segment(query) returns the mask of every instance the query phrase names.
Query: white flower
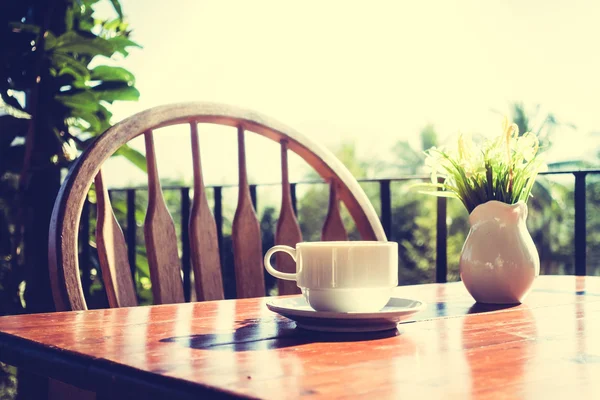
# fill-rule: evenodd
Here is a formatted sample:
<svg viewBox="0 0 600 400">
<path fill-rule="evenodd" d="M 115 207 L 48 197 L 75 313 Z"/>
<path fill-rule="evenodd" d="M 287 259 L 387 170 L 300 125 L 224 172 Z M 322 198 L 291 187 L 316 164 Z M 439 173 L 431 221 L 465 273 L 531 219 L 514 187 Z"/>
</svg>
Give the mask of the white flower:
<svg viewBox="0 0 600 400">
<path fill-rule="evenodd" d="M 539 142 L 535 134 L 528 132 L 519 137 L 519 127 L 504 117 L 501 134 L 483 143 L 482 147 L 477 146 L 469 134 L 461 134 L 452 149 L 438 149 L 434 147 L 424 153 L 428 156 L 424 163 L 430 170 L 432 183 L 419 185 L 430 189 L 426 193 L 438 196 L 455 197 L 459 198 L 470 212 L 480 203 L 491 200 L 500 200 L 511 204 L 521 200 L 526 201 L 529 196 L 537 174 L 546 170 L 546 163 L 538 156 Z M 442 186 L 437 182 L 440 176 L 444 178 Z"/>
<path fill-rule="evenodd" d="M 506 161 L 508 165 L 510 165 L 512 156 L 511 145 L 511 141 L 517 138 L 519 134 L 519 129 L 517 125 L 513 123 L 509 124 L 507 117 L 505 115 L 503 122 L 503 128 L 504 132 L 503 134 L 503 138 L 506 144 L 506 157 L 507 155 Z"/>
<path fill-rule="evenodd" d="M 470 134 L 461 134 L 458 141 L 459 164 L 464 170 L 466 177 L 469 178 L 480 175 L 485 173 L 485 166 L 483 154 L 481 151 L 477 150 L 473 142 Z"/>
<path fill-rule="evenodd" d="M 539 141 L 536 135 L 532 134 L 531 132 L 527 132 L 522 136 L 517 139 L 516 146 L 515 150 L 518 156 L 522 157 L 527 163 L 534 158 L 539 148 Z"/>
<path fill-rule="evenodd" d="M 431 176 L 431 182 L 437 185 L 438 181 L 438 174 L 442 169 L 441 162 L 442 156 L 440 151 L 435 147 L 433 147 L 424 153 L 427 155 L 425 162 L 425 166 L 429 169 Z"/>
</svg>

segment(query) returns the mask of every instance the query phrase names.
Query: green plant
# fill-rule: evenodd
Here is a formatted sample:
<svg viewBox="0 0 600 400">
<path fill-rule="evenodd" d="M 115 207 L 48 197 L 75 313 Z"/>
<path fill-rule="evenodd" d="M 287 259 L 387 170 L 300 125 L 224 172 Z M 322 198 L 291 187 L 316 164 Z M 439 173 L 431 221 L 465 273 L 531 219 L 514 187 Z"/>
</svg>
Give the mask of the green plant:
<svg viewBox="0 0 600 400">
<path fill-rule="evenodd" d="M 28 311 L 52 311 L 47 259 L 48 226 L 55 197 L 60 185 L 62 173 L 91 142 L 99 134 L 109 127 L 111 118 L 110 105 L 117 100 L 137 100 L 139 96 L 132 73 L 114 64 L 129 54 L 129 48 L 140 47 L 130 39 L 131 30 L 125 20 L 118 0 L 110 0 L 117 17 L 107 20 L 97 20 L 94 15 L 94 8 L 98 0 L 26 0 L 15 2 L 3 2 L 0 6 L 0 278 L 0 314 L 20 312 L 24 304 Z M 126 146 L 118 152 L 145 170 L 144 156 Z"/>
<path fill-rule="evenodd" d="M 438 196 L 458 198 L 470 213 L 479 205 L 491 200 L 495 200 L 511 204 L 521 201 L 527 202 L 538 173 L 546 169 L 546 164 L 539 155 L 539 142 L 537 136 L 529 131 L 519 136 L 519 127 L 505 118 L 502 134 L 493 139 L 484 141 L 481 147 L 476 146 L 469 135 L 459 135 L 457 150 L 432 148 L 425 152 L 427 156 L 426 163 L 431 168 L 431 182 L 413 186 L 424 193 Z M 444 179 L 440 184 L 439 178 Z"/>
</svg>

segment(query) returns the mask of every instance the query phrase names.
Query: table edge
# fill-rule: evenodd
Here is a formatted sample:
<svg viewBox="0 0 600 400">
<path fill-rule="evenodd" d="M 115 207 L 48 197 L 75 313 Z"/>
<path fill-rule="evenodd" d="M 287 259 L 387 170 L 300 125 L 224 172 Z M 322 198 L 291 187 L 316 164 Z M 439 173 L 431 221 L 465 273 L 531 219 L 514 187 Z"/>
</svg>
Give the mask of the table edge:
<svg viewBox="0 0 600 400">
<path fill-rule="evenodd" d="M 208 396 L 212 399 L 251 399 L 252 397 L 205 385 L 200 383 L 137 369 L 133 367 L 116 363 L 106 359 L 89 357 L 78 353 L 53 347 L 48 347 L 38 343 L 0 331 L 0 361 L 42 376 L 58 380 L 86 390 L 102 393 L 106 392 L 124 394 L 129 392 L 137 396 L 146 394 L 153 398 L 157 396 L 181 399 L 196 399 L 200 396 Z"/>
</svg>

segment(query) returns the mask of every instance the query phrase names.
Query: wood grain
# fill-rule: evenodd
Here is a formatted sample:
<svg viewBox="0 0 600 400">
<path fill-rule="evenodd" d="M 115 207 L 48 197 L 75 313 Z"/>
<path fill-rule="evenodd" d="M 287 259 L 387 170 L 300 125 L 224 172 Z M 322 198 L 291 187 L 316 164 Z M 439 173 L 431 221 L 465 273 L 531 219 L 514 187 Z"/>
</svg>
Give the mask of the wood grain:
<svg viewBox="0 0 600 400">
<path fill-rule="evenodd" d="M 190 123 L 191 131 L 191 139 L 194 185 L 194 195 L 189 223 L 191 258 L 194 272 L 196 293 L 199 301 L 210 300 L 218 300 L 224 298 L 218 238 L 215 221 L 210 209 L 203 180 L 197 122 Z"/>
<path fill-rule="evenodd" d="M 165 203 L 159 178 L 152 131 L 145 131 L 145 138 L 146 156 L 148 175 L 148 205 L 144 228 L 145 242 L 151 278 L 153 295 L 155 304 L 183 303 L 184 299 L 180 263 L 177 244 L 177 237 L 174 223 Z"/>
<path fill-rule="evenodd" d="M 322 230 L 321 240 L 326 241 L 344 241 L 348 240 L 347 234 L 341 215 L 339 203 L 337 184 L 333 179 L 330 183 L 329 205 L 326 217 Z"/>
<path fill-rule="evenodd" d="M 238 202 L 232 226 L 232 234 L 237 298 L 244 298 L 265 296 L 265 288 L 262 255 L 262 247 L 260 225 L 253 207 L 247 178 L 244 129 L 240 126 L 238 130 L 238 159 L 239 185 Z"/>
<path fill-rule="evenodd" d="M 180 124 L 188 124 L 193 121 L 201 123 L 211 123 L 236 127 L 243 124 L 246 129 L 277 142 L 285 139 L 288 143 L 288 149 L 301 157 L 327 181 L 334 179 L 340 184 L 338 194 L 350 213 L 363 240 L 387 240 L 378 216 L 368 198 L 356 180 L 343 164 L 330 152 L 304 135 L 273 119 L 252 111 L 221 104 L 197 102 L 174 104 L 156 107 L 136 114 L 118 123 L 97 138 L 82 154 L 70 169 L 57 197 L 50 225 L 49 255 L 50 275 L 54 300 L 57 310 L 82 310 L 87 309 L 79 275 L 77 236 L 82 208 L 89 188 L 101 165 L 124 144 L 147 131 L 155 130 L 162 127 Z"/>
<path fill-rule="evenodd" d="M 108 300 L 109 307 L 124 307 L 137 306 L 137 298 L 134 285 L 132 280 L 126 242 L 122 231 L 114 215 L 107 189 L 100 170 L 95 179 L 97 206 L 96 239 L 98 257 L 102 272 L 102 276 Z"/>
<path fill-rule="evenodd" d="M 600 333 L 600 277 L 541 276 L 524 305 L 507 307 L 477 306 L 460 283 L 416 285 L 397 288 L 396 296 L 421 299 L 430 305 L 425 310 L 399 326 L 398 332 L 374 334 L 321 334 L 295 329 L 294 323 L 269 311 L 265 306 L 266 298 L 61 313 L 0 317 L 0 360 L 95 391 L 139 398 L 215 398 L 282 398 L 306 397 L 312 399 L 345 398 L 464 398 L 489 400 L 528 398 L 596 398 L 600 385 L 598 378 L 600 345 L 596 339 Z"/>
<path fill-rule="evenodd" d="M 294 212 L 291 197 L 288 167 L 288 146 L 286 141 L 281 141 L 281 148 L 282 187 L 282 198 L 281 209 L 276 228 L 275 244 L 280 245 L 287 245 L 291 247 L 295 247 L 297 243 L 302 242 L 302 237 L 301 230 Z M 280 252 L 276 254 L 276 265 L 277 269 L 283 272 L 296 273 L 296 262 L 288 255 Z M 280 295 L 293 294 L 297 294 L 301 293 L 295 281 L 289 281 L 278 279 L 278 289 Z"/>
</svg>

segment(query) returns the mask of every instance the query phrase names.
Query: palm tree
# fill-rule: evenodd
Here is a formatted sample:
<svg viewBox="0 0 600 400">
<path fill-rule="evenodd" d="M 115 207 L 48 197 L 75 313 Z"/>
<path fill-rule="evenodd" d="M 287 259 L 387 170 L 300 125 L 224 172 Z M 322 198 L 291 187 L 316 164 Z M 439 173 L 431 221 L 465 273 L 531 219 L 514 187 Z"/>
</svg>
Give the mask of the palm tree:
<svg viewBox="0 0 600 400">
<path fill-rule="evenodd" d="M 541 176 L 536 182 L 532 192 L 532 197 L 529 202 L 529 211 L 528 225 L 540 254 L 541 268 L 542 273 L 568 273 L 573 267 L 573 245 L 571 241 L 573 230 L 574 206 L 572 198 L 572 189 L 559 182 Z M 511 111 L 511 118 L 518 125 L 520 134 L 527 132 L 533 132 L 539 137 L 541 151 L 549 149 L 552 145 L 554 136 L 561 133 L 566 129 L 576 129 L 575 124 L 560 122 L 553 113 L 540 114 L 540 105 L 535 106 L 532 110 L 527 110 L 523 103 L 517 102 L 512 104 Z M 563 168 L 578 168 L 585 167 L 585 163 L 581 160 L 571 160 L 547 164 L 550 170 L 557 170 Z"/>
<path fill-rule="evenodd" d="M 393 168 L 396 174 L 400 173 L 402 175 L 415 175 L 423 171 L 425 157 L 423 152 L 432 147 L 438 145 L 438 136 L 433 125 L 428 123 L 420 132 L 421 145 L 421 149 L 414 149 L 407 140 L 398 141 L 394 146 L 392 150 L 395 157 Z"/>
</svg>

